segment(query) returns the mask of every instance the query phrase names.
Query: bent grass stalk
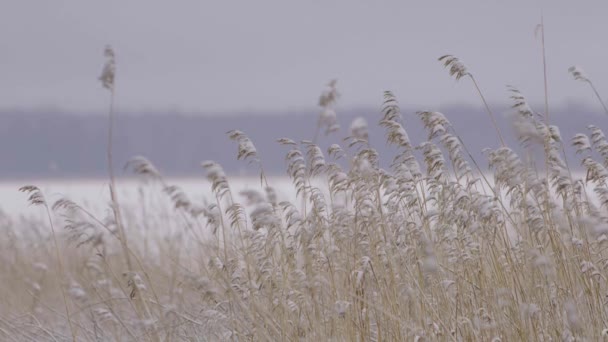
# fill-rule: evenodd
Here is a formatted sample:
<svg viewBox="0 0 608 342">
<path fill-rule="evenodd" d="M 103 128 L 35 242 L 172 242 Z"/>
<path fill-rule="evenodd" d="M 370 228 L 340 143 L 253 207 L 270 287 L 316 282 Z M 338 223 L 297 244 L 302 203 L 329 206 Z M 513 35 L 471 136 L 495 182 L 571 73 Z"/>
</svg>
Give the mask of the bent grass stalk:
<svg viewBox="0 0 608 342">
<path fill-rule="evenodd" d="M 65 270 L 56 236 L 53 220 L 46 200 L 40 189 L 35 186 L 25 186 L 18 189 L 22 192 L 26 192 L 30 195 L 29 200 L 31 205 L 42 205 L 45 210 L 50 228 L 59 269 L 59 274 L 57 274 L 57 284 L 60 290 L 65 308 L 66 316 L 73 341 L 76 342 L 77 335 L 72 322 L 68 303 L 63 284 L 63 279 L 67 279 L 67 274 Z"/>
<path fill-rule="evenodd" d="M 588 84 L 592 89 L 596 97 L 600 103 L 603 109 L 605 114 L 608 115 L 608 109 L 602 98 L 596 88 L 594 84 L 584 71 L 581 66 L 571 66 L 568 70 L 572 75 L 575 80 L 584 82 Z"/>
<path fill-rule="evenodd" d="M 102 83 L 103 87 L 109 90 L 110 96 L 108 115 L 108 131 L 107 154 L 107 159 L 110 182 L 109 186 L 112 209 L 119 234 L 125 260 L 126 261 L 128 282 L 132 288 L 132 293 L 131 297 L 136 299 L 138 306 L 138 313 L 141 317 L 141 320 L 150 320 L 152 316 L 150 310 L 139 289 L 134 278 L 134 269 L 131 260 L 130 250 L 127 239 L 127 235 L 125 231 L 116 190 L 116 186 L 113 163 L 113 142 L 114 122 L 115 76 L 116 64 L 114 51 L 111 46 L 106 46 L 104 53 L 106 60 L 102 73 L 99 79 Z M 155 327 L 152 328 L 155 341 L 161 341 Z"/>
<path fill-rule="evenodd" d="M 443 55 L 438 60 L 443 63 L 446 68 L 449 68 L 449 72 L 451 76 L 454 76 L 457 81 L 463 77 L 468 76 L 472 81 L 478 94 L 483 102 L 485 109 L 491 120 L 492 124 L 496 131 L 501 146 L 506 146 L 503 136 L 494 115 L 481 91 L 475 78 L 472 73 L 470 73 L 466 67 L 457 57 L 450 55 Z"/>
</svg>

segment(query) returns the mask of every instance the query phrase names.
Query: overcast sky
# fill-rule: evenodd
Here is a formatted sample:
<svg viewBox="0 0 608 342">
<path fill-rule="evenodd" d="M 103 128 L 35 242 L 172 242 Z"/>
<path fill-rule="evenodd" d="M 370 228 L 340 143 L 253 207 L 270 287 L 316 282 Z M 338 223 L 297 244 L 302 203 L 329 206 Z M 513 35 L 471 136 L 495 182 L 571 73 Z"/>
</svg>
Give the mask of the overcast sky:
<svg viewBox="0 0 608 342">
<path fill-rule="evenodd" d="M 65 0 L 40 1 L 28 0 L 1 0 L 0 8 L 0 108 L 53 108 L 71 111 L 103 111 L 108 97 L 97 80 L 103 63 L 102 52 L 105 44 L 111 44 L 117 52 L 117 103 L 122 110 L 165 110 L 202 111 L 262 110 L 277 111 L 315 106 L 319 93 L 328 79 L 337 78 L 341 93 L 340 106 L 380 105 L 383 90 L 394 90 L 403 105 L 430 108 L 457 103 L 480 104 L 468 79 L 456 83 L 435 59 L 444 54 L 454 54 L 463 60 L 478 80 L 488 99 L 494 103 L 508 101 L 505 84 L 517 85 L 534 103 L 541 103 L 543 93 L 540 41 L 533 35 L 543 7 L 545 20 L 550 99 L 555 106 L 572 100 L 596 105 L 588 86 L 572 80 L 566 69 L 575 63 L 583 66 L 603 95 L 608 93 L 608 19 L 608 1 L 461 0 L 457 1 L 253 0 L 242 1 L 166 0 L 109 0 L 99 1 Z"/>
</svg>

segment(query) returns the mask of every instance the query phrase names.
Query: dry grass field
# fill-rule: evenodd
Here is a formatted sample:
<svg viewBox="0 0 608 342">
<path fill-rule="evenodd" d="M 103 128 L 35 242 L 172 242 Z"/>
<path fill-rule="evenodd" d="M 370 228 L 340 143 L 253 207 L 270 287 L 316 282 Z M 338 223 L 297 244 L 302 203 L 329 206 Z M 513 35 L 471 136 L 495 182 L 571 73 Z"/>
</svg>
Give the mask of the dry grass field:
<svg viewBox="0 0 608 342">
<path fill-rule="evenodd" d="M 109 176 L 111 197 L 106 217 L 99 217 L 66 198 L 52 201 L 34 185 L 22 187 L 30 202 L 49 213 L 46 220 L 0 216 L 0 339 L 4 341 L 523 341 L 597 341 L 608 337 L 608 250 L 608 140 L 596 125 L 573 137 L 561 137 L 557 127 L 552 126 L 546 108 L 541 116 L 531 109 L 523 95 L 512 87 L 513 123 L 523 151 L 534 146 L 544 151 L 544 158 L 533 163 L 529 153 L 519 154 L 505 144 L 500 130 L 488 105 L 488 128 L 496 130 L 495 146 L 489 146 L 486 160 L 471 160 L 465 136 L 454 130 L 446 114 L 425 110 L 403 118 L 396 96 L 387 90 L 377 120 L 386 131 L 386 142 L 399 149 L 389 167 L 381 168 L 364 119 L 355 120 L 345 141 L 334 132 L 338 127 L 333 105 L 339 99 L 335 81 L 330 83 L 321 95 L 318 128 L 309 141 L 298 142 L 278 136 L 285 149 L 286 171 L 298 196 L 296 201 L 279 201 L 253 141 L 242 131 L 227 132 L 237 150 L 235 157 L 259 171 L 259 180 L 250 190 L 235 194 L 221 166 L 212 161 L 202 161 L 202 170 L 212 185 L 213 196 L 206 202 L 192 201 L 181 189 L 168 183 L 149 160 L 136 156 L 126 167 L 173 203 L 171 209 L 120 202 L 113 173 Z M 454 56 L 439 58 L 453 77 L 485 99 L 471 72 Z M 100 79 L 114 97 L 114 51 L 106 49 L 106 65 Z M 408 138 L 406 120 L 422 120 L 429 140 L 415 143 Z M 338 144 L 319 146 L 315 142 L 320 134 L 330 134 Z M 595 87 L 579 67 L 572 69 L 573 77 Z M 565 149 L 575 149 L 579 160 L 565 160 Z M 109 133 L 108 162 L 112 168 L 112 129 Z M 576 178 L 574 169 L 584 168 L 583 178 Z"/>
</svg>

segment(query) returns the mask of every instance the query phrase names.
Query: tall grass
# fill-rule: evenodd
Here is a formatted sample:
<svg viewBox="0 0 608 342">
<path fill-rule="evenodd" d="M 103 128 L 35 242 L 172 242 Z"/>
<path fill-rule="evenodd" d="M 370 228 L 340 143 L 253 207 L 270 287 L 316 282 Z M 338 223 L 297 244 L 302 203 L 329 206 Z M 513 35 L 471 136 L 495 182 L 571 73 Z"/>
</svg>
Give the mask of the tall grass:
<svg viewBox="0 0 608 342">
<path fill-rule="evenodd" d="M 141 196 L 165 196 L 172 208 L 150 206 L 147 201 L 120 205 L 113 194 L 108 217 L 98 217 L 65 197 L 48 207 L 52 227 L 63 226 L 61 234 L 52 233 L 52 244 L 42 222 L 1 216 L 0 289 L 0 339 L 10 341 L 121 341 L 126 340 L 187 341 L 424 341 L 600 340 L 608 336 L 606 303 L 608 255 L 608 140 L 597 125 L 569 140 L 587 174 L 579 180 L 562 157 L 565 143 L 557 129 L 532 110 L 522 93 L 512 87 L 515 133 L 524 149 L 542 145 L 546 160 L 544 173 L 505 144 L 498 126 L 494 126 L 502 146 L 486 151 L 487 161 L 475 161 L 445 114 L 422 110 L 406 120 L 421 120 L 429 136 L 425 142 L 410 141 L 396 95 L 387 90 L 376 121 L 386 130 L 386 141 L 398 150 L 388 168 L 381 168 L 364 119 L 354 121 L 344 147 L 336 143 L 325 149 L 315 143 L 322 127 L 332 134 L 336 121 L 332 107 L 338 95 L 333 81 L 321 97 L 322 114 L 312 141 L 277 140 L 285 147 L 285 160 L 297 201 L 280 200 L 253 141 L 243 131 L 230 131 L 227 137 L 238 144 L 236 157 L 260 171 L 260 186 L 236 194 L 227 175 L 215 161 L 201 163 L 214 195 L 205 202 L 192 201 L 183 190 L 165 180 L 157 168 L 144 157 L 136 157 L 126 166 L 142 180 Z M 450 56 L 441 59 L 452 67 L 457 60 Z M 60 281 L 48 281 L 53 273 Z"/>
</svg>

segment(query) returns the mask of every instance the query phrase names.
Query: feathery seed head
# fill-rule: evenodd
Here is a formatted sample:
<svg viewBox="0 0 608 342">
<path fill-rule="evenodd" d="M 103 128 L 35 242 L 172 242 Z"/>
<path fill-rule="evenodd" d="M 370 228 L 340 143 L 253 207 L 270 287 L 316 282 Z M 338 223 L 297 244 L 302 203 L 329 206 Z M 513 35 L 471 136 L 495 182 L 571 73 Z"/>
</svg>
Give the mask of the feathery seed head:
<svg viewBox="0 0 608 342">
<path fill-rule="evenodd" d="M 174 185 L 170 185 L 163 188 L 163 192 L 169 195 L 175 209 L 179 209 L 182 208 L 188 212 L 192 212 L 192 204 L 187 195 L 183 191 L 180 187 Z M 197 210 L 193 211 L 196 212 Z"/>
<path fill-rule="evenodd" d="M 350 307 L 351 303 L 347 301 L 341 300 L 339 300 L 335 302 L 335 308 L 336 312 L 340 318 L 344 318 L 349 307 Z"/>
<path fill-rule="evenodd" d="M 55 211 L 63 209 L 64 210 L 68 211 L 72 211 L 80 208 L 76 203 L 67 198 L 63 197 L 58 200 L 52 205 L 52 209 Z"/>
<path fill-rule="evenodd" d="M 221 197 L 229 191 L 228 181 L 225 173 L 221 165 L 213 161 L 202 161 L 201 166 L 207 171 L 207 177 L 212 183 L 212 191 Z"/>
<path fill-rule="evenodd" d="M 42 193 L 39 188 L 33 185 L 27 185 L 22 187 L 18 190 L 21 192 L 27 193 L 31 196 L 28 199 L 31 205 L 46 205 L 46 202 L 44 197 Z"/>
<path fill-rule="evenodd" d="M 87 297 L 88 297 L 86 292 L 81 286 L 81 285 L 74 281 L 72 281 L 68 290 L 68 293 L 72 299 L 78 302 L 83 303 L 86 301 Z"/>
<path fill-rule="evenodd" d="M 429 140 L 433 139 L 446 133 L 451 124 L 443 114 L 439 112 L 427 111 L 420 111 L 416 113 L 420 116 L 420 117 L 425 127 L 429 132 Z"/>
<path fill-rule="evenodd" d="M 576 153 L 582 153 L 586 151 L 589 152 L 591 151 L 591 145 L 588 136 L 580 133 L 575 135 L 572 139 L 572 144 L 576 149 Z"/>
<path fill-rule="evenodd" d="M 340 95 L 337 90 L 336 86 L 337 80 L 333 80 L 329 82 L 326 88 L 322 93 L 319 99 L 319 106 L 322 107 L 322 110 L 319 117 L 319 127 L 325 127 L 325 133 L 326 135 L 335 131 L 339 130 L 339 124 L 337 123 L 336 114 L 332 108 L 335 103 Z"/>
<path fill-rule="evenodd" d="M 461 78 L 465 76 L 471 76 L 463 62 L 456 57 L 451 55 L 445 55 L 437 59 L 443 63 L 445 67 L 449 69 L 450 76 L 454 76 L 457 81 Z"/>
<path fill-rule="evenodd" d="M 290 145 L 294 146 L 298 144 L 297 143 L 291 139 L 287 138 L 281 138 L 277 140 L 277 142 L 283 145 Z"/>
<path fill-rule="evenodd" d="M 586 82 L 590 82 L 590 80 L 584 70 L 579 66 L 571 66 L 568 70 L 572 75 L 575 80 L 580 81 Z"/>
<path fill-rule="evenodd" d="M 368 125 L 366 120 L 362 117 L 356 117 L 352 122 L 350 127 L 351 135 L 353 138 L 367 141 L 369 137 L 368 132 Z"/>
<path fill-rule="evenodd" d="M 337 117 L 336 113 L 333 109 L 329 108 L 326 108 L 322 110 L 322 111 L 319 118 L 321 126 L 325 126 L 326 127 L 325 134 L 328 134 L 336 131 L 339 130 L 339 125 L 337 121 Z"/>
<path fill-rule="evenodd" d="M 513 104 L 512 108 L 516 109 L 520 115 L 528 117 L 533 117 L 533 112 L 526 99 L 522 93 L 516 88 L 512 86 L 507 86 L 507 89 L 511 94 L 510 98 L 514 100 L 515 103 Z"/>
<path fill-rule="evenodd" d="M 115 90 L 114 89 L 114 83 L 116 66 L 115 59 L 115 55 L 114 51 L 110 45 L 106 45 L 104 52 L 104 56 L 106 57 L 106 61 L 99 79 L 102 83 L 103 87 L 111 91 Z"/>
<path fill-rule="evenodd" d="M 338 80 L 334 79 L 328 83 L 326 88 L 322 93 L 320 96 L 319 101 L 319 105 L 322 107 L 328 107 L 334 104 L 337 100 L 337 99 L 340 95 L 338 91 L 336 85 L 337 81 Z"/>
<path fill-rule="evenodd" d="M 336 160 L 337 159 L 341 158 L 344 154 L 344 152 L 341 146 L 337 144 L 333 144 L 328 148 L 328 152 L 329 156 L 333 156 Z"/>
<path fill-rule="evenodd" d="M 154 180 L 157 180 L 161 178 L 160 172 L 156 169 L 154 165 L 146 158 L 142 156 L 135 156 L 128 161 L 125 166 L 125 169 L 132 169 L 135 174 Z"/>
<path fill-rule="evenodd" d="M 253 143 L 250 139 L 244 132 L 237 130 L 232 130 L 227 133 L 230 139 L 238 142 L 238 149 L 237 160 L 252 158 L 257 161 L 257 150 Z"/>
<path fill-rule="evenodd" d="M 390 91 L 384 91 L 384 101 L 382 107 L 383 120 L 395 121 L 401 119 L 400 109 L 399 104 L 395 95 Z"/>
<path fill-rule="evenodd" d="M 582 325 L 581 322 L 579 314 L 575 303 L 572 299 L 569 299 L 565 304 L 565 310 L 567 322 L 570 329 L 570 330 L 574 331 L 578 331 L 580 330 Z"/>
</svg>

